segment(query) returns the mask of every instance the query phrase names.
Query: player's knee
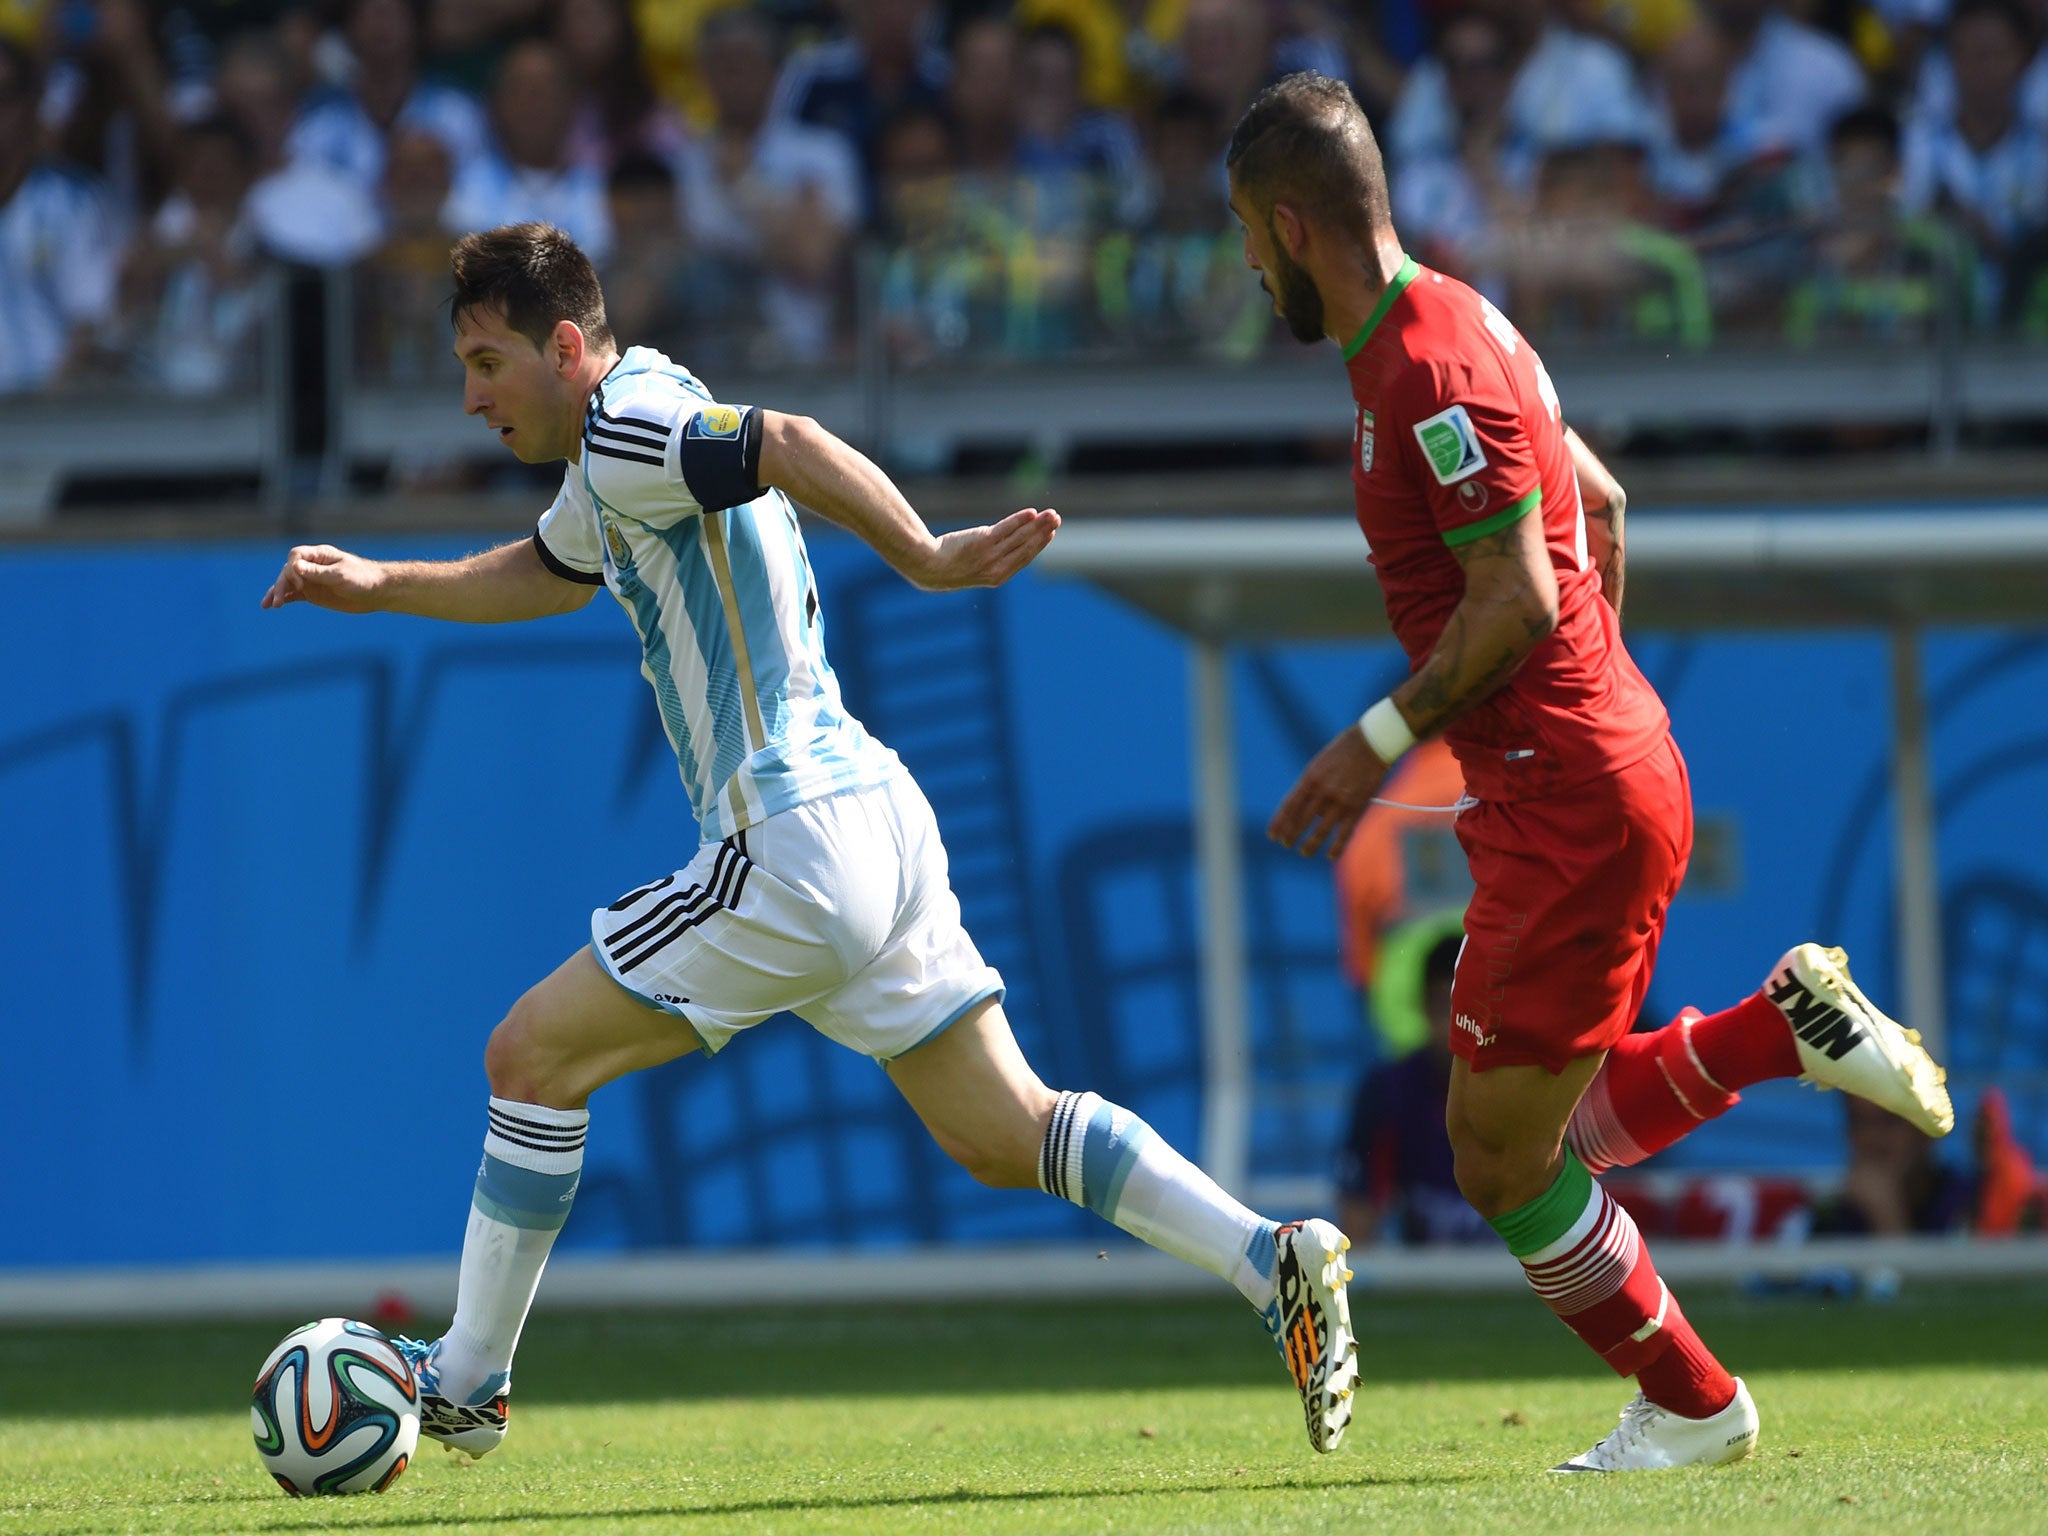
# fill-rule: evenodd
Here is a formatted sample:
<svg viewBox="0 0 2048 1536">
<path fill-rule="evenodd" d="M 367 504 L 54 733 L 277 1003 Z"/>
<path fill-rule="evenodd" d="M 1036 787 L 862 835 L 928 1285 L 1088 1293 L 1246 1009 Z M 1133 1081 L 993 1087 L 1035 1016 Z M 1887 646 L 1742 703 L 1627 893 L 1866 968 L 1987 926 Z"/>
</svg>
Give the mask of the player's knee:
<svg viewBox="0 0 2048 1536">
<path fill-rule="evenodd" d="M 492 1094 L 499 1098 L 522 1103 L 547 1104 L 563 1095 L 561 1064 L 545 1046 L 545 1036 L 530 993 L 519 1000 L 492 1032 L 485 1047 L 484 1066 Z"/>
<path fill-rule="evenodd" d="M 1454 1177 L 1463 1196 L 1481 1215 L 1490 1219 L 1516 1209 L 1543 1194 L 1554 1176 L 1554 1152 L 1549 1155 L 1534 1147 L 1490 1145 L 1468 1127 L 1452 1127 L 1451 1139 L 1454 1158 Z"/>
<path fill-rule="evenodd" d="M 1020 1156 L 1014 1149 L 1001 1146 L 990 1140 L 938 1134 L 936 1138 L 942 1150 L 977 1182 L 992 1188 L 1007 1189 L 1036 1187 L 1036 1153 Z"/>
</svg>

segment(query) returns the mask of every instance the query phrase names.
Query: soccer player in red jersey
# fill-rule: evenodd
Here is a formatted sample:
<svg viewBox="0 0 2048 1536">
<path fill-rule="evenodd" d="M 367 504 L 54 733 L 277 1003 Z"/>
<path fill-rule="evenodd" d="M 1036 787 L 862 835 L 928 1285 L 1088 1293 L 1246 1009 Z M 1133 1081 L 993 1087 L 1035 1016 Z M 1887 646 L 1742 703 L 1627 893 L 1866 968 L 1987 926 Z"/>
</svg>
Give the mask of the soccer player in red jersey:
<svg viewBox="0 0 2048 1536">
<path fill-rule="evenodd" d="M 1246 257 L 1297 339 L 1342 346 L 1356 409 L 1354 500 L 1410 677 L 1317 755 L 1273 817 L 1271 836 L 1307 854 L 1339 850 L 1393 763 L 1416 740 L 1440 735 L 1455 751 L 1474 799 L 1455 824 L 1476 884 L 1453 990 L 1454 1072 L 1446 1117 L 1460 1190 L 1516 1253 L 1539 1297 L 1617 1372 L 1640 1385 L 1617 1430 L 1556 1471 L 1621 1471 L 1736 1461 L 1755 1446 L 1759 1419 L 1749 1394 L 1700 1340 L 1658 1275 L 1637 1229 L 1595 1175 L 1644 1158 L 1731 1107 L 1749 1084 L 1792 1075 L 1859 1093 L 1939 1136 L 1954 1124 L 1941 1072 L 1917 1042 L 1856 989 L 1840 951 L 1802 943 L 1785 956 L 1759 991 L 1719 1014 L 1689 1009 L 1661 1031 L 1632 1034 L 1670 902 L 1685 872 L 1692 832 L 1688 779 L 1663 706 L 1621 643 L 1624 495 L 1596 457 L 1563 422 L 1555 388 L 1532 347 L 1486 298 L 1405 255 L 1391 222 L 1383 162 L 1368 123 L 1342 82 L 1300 73 L 1267 88 L 1238 123 L 1228 154 L 1232 207 L 1245 229 Z"/>
</svg>

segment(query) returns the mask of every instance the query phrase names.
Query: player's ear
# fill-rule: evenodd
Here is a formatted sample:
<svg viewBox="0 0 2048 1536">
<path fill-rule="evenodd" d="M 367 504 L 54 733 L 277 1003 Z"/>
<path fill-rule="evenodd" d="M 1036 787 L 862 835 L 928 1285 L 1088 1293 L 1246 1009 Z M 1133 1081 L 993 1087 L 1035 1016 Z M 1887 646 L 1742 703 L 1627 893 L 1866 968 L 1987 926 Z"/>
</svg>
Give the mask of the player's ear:
<svg viewBox="0 0 2048 1536">
<path fill-rule="evenodd" d="M 585 339 L 579 327 L 569 320 L 557 321 L 551 336 L 550 359 L 557 372 L 565 376 L 572 374 L 580 367 L 585 351 Z"/>
<path fill-rule="evenodd" d="M 1274 204 L 1271 216 L 1271 228 L 1278 244 L 1290 258 L 1298 260 L 1307 242 L 1308 234 L 1306 223 L 1292 205 L 1283 202 Z"/>
</svg>

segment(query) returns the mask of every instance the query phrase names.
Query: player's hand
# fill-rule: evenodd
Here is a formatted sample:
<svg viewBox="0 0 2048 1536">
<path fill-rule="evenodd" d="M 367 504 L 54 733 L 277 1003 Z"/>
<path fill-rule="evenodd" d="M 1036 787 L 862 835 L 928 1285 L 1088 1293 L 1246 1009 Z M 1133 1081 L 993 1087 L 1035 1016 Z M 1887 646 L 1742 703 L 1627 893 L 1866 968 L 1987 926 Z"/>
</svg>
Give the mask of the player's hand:
<svg viewBox="0 0 2048 1536">
<path fill-rule="evenodd" d="M 1343 732 L 1316 755 L 1274 815 L 1267 833 L 1272 839 L 1309 856 L 1321 851 L 1336 859 L 1385 778 L 1389 767 L 1373 752 L 1354 725 Z"/>
<path fill-rule="evenodd" d="M 924 590 L 941 591 L 1000 586 L 1028 564 L 1051 542 L 1062 521 L 1056 510 L 1026 508 L 995 524 L 950 532 L 939 537 L 931 553 L 910 576 Z"/>
<path fill-rule="evenodd" d="M 383 569 L 379 564 L 328 545 L 294 547 L 287 556 L 280 574 L 261 601 L 262 608 L 278 608 L 299 600 L 344 613 L 372 612 L 377 606 L 376 594 L 383 580 Z"/>
</svg>

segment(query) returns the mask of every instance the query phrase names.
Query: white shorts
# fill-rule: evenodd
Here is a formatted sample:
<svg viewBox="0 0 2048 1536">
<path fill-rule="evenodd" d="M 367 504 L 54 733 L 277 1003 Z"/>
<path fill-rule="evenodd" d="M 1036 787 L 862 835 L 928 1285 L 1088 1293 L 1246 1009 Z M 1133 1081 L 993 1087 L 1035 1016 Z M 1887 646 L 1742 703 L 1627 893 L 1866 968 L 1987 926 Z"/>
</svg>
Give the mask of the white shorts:
<svg viewBox="0 0 2048 1536">
<path fill-rule="evenodd" d="M 639 999 L 690 1022 L 711 1054 L 740 1032 L 782 1011 L 794 1012 L 829 1038 L 882 1061 L 897 1057 L 934 1037 L 982 1001 L 1000 997 L 1004 986 L 965 932 L 933 811 L 913 779 L 905 773 L 880 786 L 846 792 L 782 812 L 719 843 L 704 845 L 687 867 L 592 913 L 593 951 L 606 972 Z"/>
</svg>

